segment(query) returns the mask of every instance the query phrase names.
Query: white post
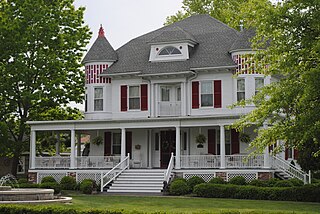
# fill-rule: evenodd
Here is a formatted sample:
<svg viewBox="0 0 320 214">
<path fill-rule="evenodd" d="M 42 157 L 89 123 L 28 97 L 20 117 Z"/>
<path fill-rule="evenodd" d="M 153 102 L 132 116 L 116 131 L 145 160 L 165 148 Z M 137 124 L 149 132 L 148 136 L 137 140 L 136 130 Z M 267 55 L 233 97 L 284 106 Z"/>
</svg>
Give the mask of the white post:
<svg viewBox="0 0 320 214">
<path fill-rule="evenodd" d="M 226 164 L 225 155 L 225 129 L 224 125 L 220 125 L 220 160 L 221 164 L 220 168 L 224 169 Z"/>
<path fill-rule="evenodd" d="M 123 161 L 125 159 L 126 155 L 126 130 L 125 128 L 121 128 L 121 161 Z"/>
<path fill-rule="evenodd" d="M 30 167 L 31 169 L 35 169 L 35 165 L 36 149 L 36 133 L 33 129 L 31 132 L 30 141 L 30 163 L 31 161 Z"/>
<path fill-rule="evenodd" d="M 181 142 L 180 137 L 180 127 L 178 126 L 176 126 L 176 167 L 174 168 L 179 169 L 180 169 L 180 153 L 181 149 L 180 148 L 181 144 L 180 140 Z"/>
<path fill-rule="evenodd" d="M 152 166 L 152 160 L 151 162 L 152 157 L 151 152 L 152 154 L 152 148 L 151 150 L 152 146 L 152 142 L 151 144 L 152 140 L 152 130 L 148 130 L 148 138 L 149 136 L 148 143 L 148 168 L 151 168 Z"/>
<path fill-rule="evenodd" d="M 269 153 L 269 149 L 268 145 L 265 149 L 264 154 L 264 168 L 270 168 L 270 157 Z M 268 125 L 264 123 L 263 126 L 264 129 L 267 129 L 268 127 Z"/>
<path fill-rule="evenodd" d="M 75 168 L 75 130 L 73 129 L 69 130 L 71 131 L 71 147 L 70 162 L 70 168 L 73 169 Z"/>
</svg>

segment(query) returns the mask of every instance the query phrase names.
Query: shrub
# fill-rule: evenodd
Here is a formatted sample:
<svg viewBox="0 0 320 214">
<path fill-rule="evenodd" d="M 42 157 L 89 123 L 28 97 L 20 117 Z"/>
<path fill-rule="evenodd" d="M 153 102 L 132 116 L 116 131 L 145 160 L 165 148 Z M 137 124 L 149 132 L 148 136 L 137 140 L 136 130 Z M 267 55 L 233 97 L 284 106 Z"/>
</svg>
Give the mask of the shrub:
<svg viewBox="0 0 320 214">
<path fill-rule="evenodd" d="M 19 188 L 39 188 L 40 184 L 32 183 L 21 183 L 20 185 L 19 183 Z"/>
<path fill-rule="evenodd" d="M 255 179 L 253 180 L 250 182 L 249 181 L 249 185 L 254 186 L 263 187 L 267 186 L 266 182 L 261 180 Z"/>
<path fill-rule="evenodd" d="M 61 187 L 58 183 L 54 182 L 45 182 L 47 183 L 42 183 L 38 186 L 41 188 L 54 189 L 54 194 L 59 194 L 61 191 Z"/>
<path fill-rule="evenodd" d="M 94 182 L 93 184 L 92 180 L 88 179 L 83 180 L 80 184 L 80 191 L 85 194 L 92 194 L 94 187 Z"/>
<path fill-rule="evenodd" d="M 294 185 L 288 180 L 280 180 L 276 182 L 274 186 L 275 187 L 293 187 Z"/>
<path fill-rule="evenodd" d="M 246 185 L 246 181 L 244 177 L 240 176 L 236 176 L 236 177 L 230 179 L 229 182 L 230 184 L 239 185 Z"/>
<path fill-rule="evenodd" d="M 189 188 L 189 187 L 185 181 L 181 180 L 175 180 L 177 181 L 173 181 L 170 185 L 170 186 L 169 190 L 170 194 L 175 195 L 184 195 L 188 193 L 190 189 Z"/>
<path fill-rule="evenodd" d="M 62 189 L 65 190 L 74 190 L 77 184 L 76 180 L 74 180 L 76 179 L 70 176 L 64 176 L 61 180 L 60 184 Z"/>
<path fill-rule="evenodd" d="M 209 182 L 209 183 L 216 184 L 226 184 L 226 183 L 223 178 L 219 177 L 214 177 L 216 178 L 212 178 Z"/>
<path fill-rule="evenodd" d="M 293 184 L 293 186 L 303 186 L 304 184 L 304 182 L 296 178 L 292 178 L 292 179 L 287 180 Z"/>
<path fill-rule="evenodd" d="M 194 186 L 199 185 L 197 184 L 205 183 L 205 181 L 201 178 L 197 176 L 194 176 L 187 180 L 187 185 L 189 186 L 189 190 L 192 191 L 193 191 Z"/>
<path fill-rule="evenodd" d="M 41 181 L 41 183 L 57 183 L 57 181 L 51 176 L 45 176 L 47 177 L 43 177 Z"/>
<path fill-rule="evenodd" d="M 28 183 L 28 179 L 26 178 L 22 178 L 18 179 L 18 181 L 19 184 L 24 184 Z"/>
<path fill-rule="evenodd" d="M 269 179 L 266 183 L 266 184 L 268 187 L 272 187 L 279 181 L 281 180 L 277 178 L 273 178 Z"/>
<path fill-rule="evenodd" d="M 177 177 L 175 177 L 172 181 L 171 183 L 175 181 L 181 180 L 179 181 L 187 182 L 187 180 L 183 178 Z"/>
</svg>

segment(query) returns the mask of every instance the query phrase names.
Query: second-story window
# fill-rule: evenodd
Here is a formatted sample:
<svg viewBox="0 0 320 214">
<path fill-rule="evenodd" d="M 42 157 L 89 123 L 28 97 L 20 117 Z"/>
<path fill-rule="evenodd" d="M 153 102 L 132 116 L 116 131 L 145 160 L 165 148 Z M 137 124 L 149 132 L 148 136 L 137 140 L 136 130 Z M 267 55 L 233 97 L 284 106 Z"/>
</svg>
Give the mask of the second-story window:
<svg viewBox="0 0 320 214">
<path fill-rule="evenodd" d="M 103 111 L 103 88 L 94 88 L 94 111 Z"/>
<path fill-rule="evenodd" d="M 259 91 L 264 85 L 264 78 L 260 77 L 261 78 L 255 78 L 255 93 L 256 95 Z"/>
<path fill-rule="evenodd" d="M 237 101 L 245 100 L 245 79 L 241 78 L 242 79 L 237 79 Z"/>
<path fill-rule="evenodd" d="M 129 86 L 129 109 L 133 110 L 138 109 L 140 109 L 140 87 L 138 86 Z"/>
<path fill-rule="evenodd" d="M 201 82 L 201 107 L 213 106 L 213 94 L 212 81 L 203 81 L 205 82 Z"/>
</svg>

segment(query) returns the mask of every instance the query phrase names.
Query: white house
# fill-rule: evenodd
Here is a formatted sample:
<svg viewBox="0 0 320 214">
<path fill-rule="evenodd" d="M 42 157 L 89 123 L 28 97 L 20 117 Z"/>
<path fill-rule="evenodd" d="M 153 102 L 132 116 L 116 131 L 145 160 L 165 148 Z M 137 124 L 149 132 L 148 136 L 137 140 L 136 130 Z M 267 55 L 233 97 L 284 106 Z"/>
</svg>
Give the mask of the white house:
<svg viewBox="0 0 320 214">
<path fill-rule="evenodd" d="M 238 175 L 244 176 L 247 180 L 271 178 L 277 173 L 306 180 L 306 174 L 290 165 L 285 159 L 294 159 L 293 151 L 273 158 L 269 154 L 269 147 L 260 156 L 248 158 L 248 142 L 241 142 L 242 137 L 234 129 L 228 130 L 229 126 L 242 115 L 251 111 L 255 106 L 248 106 L 244 108 L 227 108 L 238 100 L 249 98 L 259 91 L 260 87 L 276 80 L 272 77 L 262 75 L 249 69 L 247 54 L 254 54 L 249 41 L 254 32 L 245 30 L 240 32 L 207 15 L 195 15 L 184 20 L 164 27 L 131 40 L 115 51 L 105 37 L 103 27 L 100 28 L 98 37 L 84 58 L 85 72 L 85 119 L 73 121 L 32 121 L 28 123 L 31 127 L 31 147 L 29 179 L 38 182 L 45 176 L 51 175 L 58 179 L 66 175 L 73 175 L 80 181 L 85 178 L 95 179 L 104 186 L 112 184 L 108 191 L 126 192 L 135 191 L 154 192 L 163 190 L 163 181 L 168 181 L 171 175 L 182 176 L 186 178 L 196 175 L 208 180 L 217 176 L 222 177 L 227 180 Z M 42 131 L 68 132 L 71 136 L 71 155 L 66 157 L 59 156 L 59 144 L 55 157 L 38 157 L 35 152 L 37 132 Z M 82 133 L 91 134 L 90 152 L 83 157 L 79 138 Z M 199 134 L 205 135 L 205 143 L 201 146 L 195 141 Z M 103 142 L 99 145 L 94 144 L 93 139 L 97 140 L 98 135 Z M 255 133 L 248 129 L 246 135 L 254 138 Z M 235 77 L 235 72 L 242 73 Z"/>
</svg>

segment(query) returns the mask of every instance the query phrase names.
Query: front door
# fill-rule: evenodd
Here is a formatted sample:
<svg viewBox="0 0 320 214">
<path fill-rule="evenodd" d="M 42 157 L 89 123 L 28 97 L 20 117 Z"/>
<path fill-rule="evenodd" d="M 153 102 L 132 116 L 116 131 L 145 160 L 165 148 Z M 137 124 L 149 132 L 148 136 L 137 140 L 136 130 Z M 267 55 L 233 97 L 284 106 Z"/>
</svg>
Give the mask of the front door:
<svg viewBox="0 0 320 214">
<path fill-rule="evenodd" d="M 161 152 L 160 159 L 161 157 L 160 163 L 160 167 L 163 168 L 167 168 L 170 160 L 171 154 L 172 152 L 175 153 L 176 144 L 175 141 L 176 136 L 175 135 L 175 131 L 171 130 L 167 131 L 161 131 L 160 135 L 161 139 L 160 138 L 161 146 Z"/>
</svg>

